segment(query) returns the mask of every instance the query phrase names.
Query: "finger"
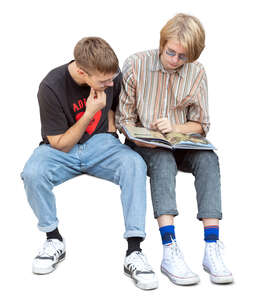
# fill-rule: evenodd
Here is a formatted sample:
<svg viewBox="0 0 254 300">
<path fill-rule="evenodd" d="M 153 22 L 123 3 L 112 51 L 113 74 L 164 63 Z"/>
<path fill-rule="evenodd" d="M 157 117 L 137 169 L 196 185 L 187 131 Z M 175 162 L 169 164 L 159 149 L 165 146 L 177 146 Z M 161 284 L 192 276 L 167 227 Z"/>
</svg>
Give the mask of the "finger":
<svg viewBox="0 0 254 300">
<path fill-rule="evenodd" d="M 162 121 L 158 121 L 158 120 L 151 125 L 155 126 L 153 127 L 158 129 L 158 127 L 161 123 L 160 122 Z"/>
<path fill-rule="evenodd" d="M 157 120 L 156 124 L 157 126 L 157 127 L 167 123 L 167 121 L 165 120 L 160 119 L 162 120 Z"/>
<path fill-rule="evenodd" d="M 103 91 L 96 91 L 98 97 L 100 97 L 104 95 L 106 93 Z"/>
<path fill-rule="evenodd" d="M 92 88 L 91 88 L 89 97 L 93 98 L 91 99 L 95 98 L 95 90 Z"/>
<path fill-rule="evenodd" d="M 163 133 L 164 134 L 170 132 L 168 129 L 164 129 L 160 131 Z"/>
<path fill-rule="evenodd" d="M 154 121 L 154 123 L 151 124 L 153 125 L 151 125 L 153 129 L 158 129 L 157 125 Z"/>
<path fill-rule="evenodd" d="M 161 119 L 157 119 L 153 124 L 154 126 L 158 126 L 157 125 L 160 120 Z"/>
<path fill-rule="evenodd" d="M 169 132 L 172 131 L 168 128 L 163 128 L 159 130 L 160 132 L 164 134 Z"/>
<path fill-rule="evenodd" d="M 159 130 L 163 130 L 167 128 L 169 128 L 164 124 L 160 124 L 157 126 Z"/>
<path fill-rule="evenodd" d="M 152 123 L 151 125 L 151 129 L 154 130 L 158 129 L 157 128 L 157 126 Z"/>
</svg>

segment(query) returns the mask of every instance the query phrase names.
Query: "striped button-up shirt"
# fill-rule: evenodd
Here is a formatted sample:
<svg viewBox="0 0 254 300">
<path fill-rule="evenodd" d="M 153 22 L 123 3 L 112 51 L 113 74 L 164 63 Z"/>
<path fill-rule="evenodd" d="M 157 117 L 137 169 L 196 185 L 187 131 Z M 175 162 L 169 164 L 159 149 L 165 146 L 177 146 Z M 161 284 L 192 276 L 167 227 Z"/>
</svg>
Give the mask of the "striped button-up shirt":
<svg viewBox="0 0 254 300">
<path fill-rule="evenodd" d="M 131 55 L 125 62 L 123 68 L 123 80 L 119 105 L 116 114 L 116 126 L 120 129 L 122 125 L 126 124 L 130 125 L 143 126 L 149 129 L 153 129 L 152 125 L 158 118 L 168 118 L 172 124 L 183 124 L 189 121 L 194 121 L 200 123 L 206 135 L 210 126 L 208 110 L 207 80 L 204 68 L 199 62 L 186 63 L 178 69 L 170 71 L 166 71 L 161 63 L 158 50 L 151 50 Z"/>
</svg>

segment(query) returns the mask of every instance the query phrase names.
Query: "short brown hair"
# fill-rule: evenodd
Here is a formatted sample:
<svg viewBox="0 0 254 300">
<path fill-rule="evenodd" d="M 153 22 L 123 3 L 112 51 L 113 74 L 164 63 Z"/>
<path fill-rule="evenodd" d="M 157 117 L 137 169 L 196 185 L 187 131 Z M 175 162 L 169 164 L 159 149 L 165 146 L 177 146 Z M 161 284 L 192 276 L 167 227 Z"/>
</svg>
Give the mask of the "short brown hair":
<svg viewBox="0 0 254 300">
<path fill-rule="evenodd" d="M 80 40 L 76 45 L 74 49 L 74 57 L 78 67 L 82 69 L 87 72 L 97 71 L 104 74 L 115 73 L 118 71 L 119 65 L 117 57 L 113 50 L 107 42 L 101 38 L 97 37 L 87 37 Z"/>
<path fill-rule="evenodd" d="M 205 32 L 203 27 L 199 20 L 196 17 L 180 13 L 168 21 L 166 25 L 162 29 L 160 33 L 160 55 L 163 51 L 164 47 L 168 40 L 172 39 L 176 39 L 182 46 L 182 47 L 186 49 L 186 55 L 190 63 L 198 59 L 205 46 Z"/>
</svg>

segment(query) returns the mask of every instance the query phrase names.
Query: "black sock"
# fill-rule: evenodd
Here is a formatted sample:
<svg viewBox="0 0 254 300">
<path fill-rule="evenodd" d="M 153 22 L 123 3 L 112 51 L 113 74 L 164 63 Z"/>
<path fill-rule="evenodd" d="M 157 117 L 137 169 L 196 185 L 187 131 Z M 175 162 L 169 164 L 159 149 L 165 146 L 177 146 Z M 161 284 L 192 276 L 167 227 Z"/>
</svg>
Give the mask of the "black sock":
<svg viewBox="0 0 254 300">
<path fill-rule="evenodd" d="M 139 237 L 131 237 L 127 239 L 128 245 L 128 249 L 126 253 L 126 256 L 130 255 L 131 253 L 135 251 L 140 251 L 141 253 L 142 249 L 140 247 L 140 243 L 142 242 L 143 238 Z"/>
<path fill-rule="evenodd" d="M 61 241 L 63 241 L 63 239 L 58 230 L 58 228 L 56 228 L 56 229 L 50 232 L 48 232 L 46 233 L 47 237 L 47 239 L 57 239 Z"/>
</svg>

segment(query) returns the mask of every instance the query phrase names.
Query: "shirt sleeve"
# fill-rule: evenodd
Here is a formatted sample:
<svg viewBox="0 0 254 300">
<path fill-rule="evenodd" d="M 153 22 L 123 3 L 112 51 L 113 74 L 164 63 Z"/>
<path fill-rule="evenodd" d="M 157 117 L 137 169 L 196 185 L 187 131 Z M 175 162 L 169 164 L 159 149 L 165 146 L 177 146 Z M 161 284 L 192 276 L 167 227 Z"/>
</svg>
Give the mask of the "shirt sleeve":
<svg viewBox="0 0 254 300">
<path fill-rule="evenodd" d="M 40 114 L 42 133 L 43 137 L 54 135 L 63 134 L 68 128 L 67 118 L 66 117 L 58 99 L 54 92 L 45 84 L 41 84 L 39 88 L 38 95 L 39 106 L 40 110 Z"/>
<path fill-rule="evenodd" d="M 116 112 L 116 125 L 119 130 L 123 125 L 127 124 L 130 125 L 135 125 L 138 118 L 136 107 L 136 80 L 132 64 L 130 60 L 131 59 L 127 59 L 124 64 L 122 73 L 123 75 L 121 91 L 119 101 L 119 105 Z"/>
<path fill-rule="evenodd" d="M 205 73 L 203 69 L 203 71 L 202 78 L 199 83 L 194 96 L 193 99 L 193 103 L 189 106 L 188 110 L 187 119 L 188 121 L 192 121 L 200 123 L 203 129 L 205 136 L 206 136 L 209 130 L 210 126 L 209 116 L 208 105 L 208 95 L 207 78 Z"/>
</svg>

